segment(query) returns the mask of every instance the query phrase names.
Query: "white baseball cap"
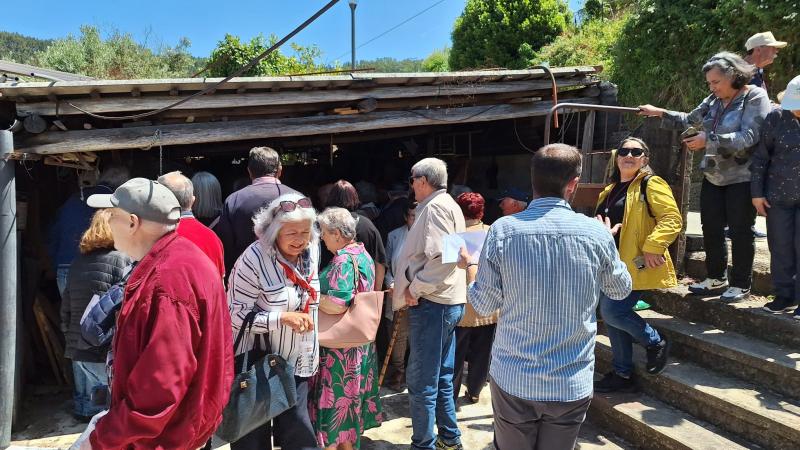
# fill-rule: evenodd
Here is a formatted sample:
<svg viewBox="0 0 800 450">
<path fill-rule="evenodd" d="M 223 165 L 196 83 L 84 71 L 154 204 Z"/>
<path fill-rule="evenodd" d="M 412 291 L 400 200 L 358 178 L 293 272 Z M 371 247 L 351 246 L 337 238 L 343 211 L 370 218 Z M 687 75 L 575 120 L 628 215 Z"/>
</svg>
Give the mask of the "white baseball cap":
<svg viewBox="0 0 800 450">
<path fill-rule="evenodd" d="M 797 76 L 789 82 L 785 91 L 781 104 L 781 108 L 785 110 L 791 110 L 793 111 L 800 110 L 800 76 Z"/>
<path fill-rule="evenodd" d="M 777 41 L 771 31 L 764 32 L 755 34 L 749 38 L 746 42 L 745 46 L 747 51 L 749 51 L 757 47 L 766 46 L 781 48 L 786 47 L 789 43 L 782 41 Z"/>
</svg>

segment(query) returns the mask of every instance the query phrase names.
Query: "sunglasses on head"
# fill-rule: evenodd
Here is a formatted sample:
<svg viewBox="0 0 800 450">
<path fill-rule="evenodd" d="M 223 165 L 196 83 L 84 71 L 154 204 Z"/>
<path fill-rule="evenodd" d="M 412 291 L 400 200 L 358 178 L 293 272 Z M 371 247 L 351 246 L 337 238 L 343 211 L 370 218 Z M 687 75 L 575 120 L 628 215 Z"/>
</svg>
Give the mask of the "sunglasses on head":
<svg viewBox="0 0 800 450">
<path fill-rule="evenodd" d="M 291 212 L 297 209 L 298 207 L 303 208 L 312 208 L 313 206 L 312 202 L 308 197 L 303 197 L 296 202 L 288 200 L 281 201 L 278 208 L 273 211 L 273 216 L 277 215 L 279 211 L 287 213 Z"/>
<path fill-rule="evenodd" d="M 617 152 L 617 156 L 624 157 L 631 156 L 635 157 L 639 157 L 643 155 L 645 151 L 641 148 L 620 148 Z"/>
</svg>

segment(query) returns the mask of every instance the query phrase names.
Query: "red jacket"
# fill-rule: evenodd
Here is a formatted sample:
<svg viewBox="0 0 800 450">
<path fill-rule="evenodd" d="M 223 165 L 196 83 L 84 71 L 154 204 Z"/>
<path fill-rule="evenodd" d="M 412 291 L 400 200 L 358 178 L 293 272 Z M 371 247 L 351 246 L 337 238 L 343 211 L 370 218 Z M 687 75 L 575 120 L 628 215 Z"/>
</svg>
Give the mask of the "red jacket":
<svg viewBox="0 0 800 450">
<path fill-rule="evenodd" d="M 222 243 L 215 233 L 191 215 L 184 215 L 181 218 L 176 231 L 180 235 L 191 241 L 201 249 L 211 260 L 216 267 L 221 277 L 225 277 L 224 259 L 224 255 Z"/>
<path fill-rule="evenodd" d="M 113 345 L 114 357 L 111 390 L 112 399 L 109 413 L 99 420 L 90 438 L 92 449 L 181 449 L 194 450 L 203 446 L 221 421 L 221 413 L 228 399 L 233 377 L 232 328 L 222 281 L 215 267 L 197 246 L 174 232 L 159 240 L 134 269 L 126 285 L 124 299 L 118 318 Z"/>
</svg>

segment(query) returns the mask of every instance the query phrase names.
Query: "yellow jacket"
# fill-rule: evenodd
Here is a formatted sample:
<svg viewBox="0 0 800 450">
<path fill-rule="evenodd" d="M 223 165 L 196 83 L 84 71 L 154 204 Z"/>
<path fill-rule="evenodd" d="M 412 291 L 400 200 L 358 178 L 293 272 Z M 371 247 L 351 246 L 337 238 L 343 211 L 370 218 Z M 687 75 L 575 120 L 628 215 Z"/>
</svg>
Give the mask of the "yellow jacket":
<svg viewBox="0 0 800 450">
<path fill-rule="evenodd" d="M 632 278 L 634 290 L 645 290 L 671 287 L 677 284 L 675 270 L 668 251 L 669 247 L 682 231 L 682 216 L 676 203 L 671 189 L 664 179 L 652 175 L 647 182 L 647 195 L 651 210 L 655 218 L 651 217 L 644 199 L 641 195 L 641 181 L 647 174 L 641 171 L 628 187 L 619 243 L 620 258 L 627 266 Z M 633 259 L 643 254 L 643 252 L 665 255 L 666 263 L 656 268 L 637 269 Z M 598 208 L 614 186 L 613 182 L 601 192 L 598 199 Z"/>
</svg>

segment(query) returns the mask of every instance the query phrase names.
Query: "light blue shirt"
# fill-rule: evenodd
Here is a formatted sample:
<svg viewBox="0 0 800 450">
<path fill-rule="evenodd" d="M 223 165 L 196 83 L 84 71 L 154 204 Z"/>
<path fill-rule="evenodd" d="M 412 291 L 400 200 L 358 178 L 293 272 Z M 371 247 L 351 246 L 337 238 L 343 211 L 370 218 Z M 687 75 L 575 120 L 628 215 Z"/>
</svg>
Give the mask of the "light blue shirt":
<svg viewBox="0 0 800 450">
<path fill-rule="evenodd" d="M 476 281 L 469 286 L 468 299 L 479 315 L 488 315 L 496 309 L 500 311 L 492 353 L 491 378 L 504 392 L 525 400 L 568 402 L 590 397 L 593 390 L 594 353 L 597 324 L 595 312 L 601 292 L 613 299 L 624 299 L 632 290 L 632 281 L 625 265 L 620 259 L 612 236 L 604 225 L 594 219 L 574 212 L 565 200 L 549 197 L 534 200 L 525 211 L 499 219 L 491 227 L 481 254 Z"/>
</svg>

